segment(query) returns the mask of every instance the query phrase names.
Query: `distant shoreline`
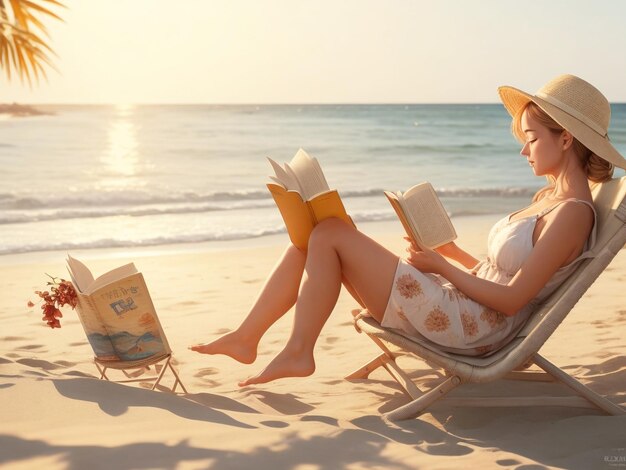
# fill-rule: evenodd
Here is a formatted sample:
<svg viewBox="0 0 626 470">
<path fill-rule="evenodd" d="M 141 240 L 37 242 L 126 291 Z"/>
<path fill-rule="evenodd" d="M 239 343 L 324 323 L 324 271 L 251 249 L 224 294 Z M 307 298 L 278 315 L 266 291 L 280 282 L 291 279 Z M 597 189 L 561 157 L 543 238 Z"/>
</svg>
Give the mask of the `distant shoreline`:
<svg viewBox="0 0 626 470">
<path fill-rule="evenodd" d="M 14 117 L 21 117 L 43 115 L 49 115 L 52 113 L 42 111 L 37 109 L 32 106 L 26 105 L 22 105 L 15 103 L 10 104 L 0 104 L 0 114 L 8 114 Z"/>
<path fill-rule="evenodd" d="M 365 102 L 359 103 L 343 102 L 329 103 L 325 102 L 317 103 L 313 102 L 291 103 L 290 102 L 284 103 L 277 102 L 267 103 L 235 103 L 210 103 L 200 102 L 196 103 L 174 102 L 152 103 L 147 102 L 133 103 L 111 103 L 83 102 L 79 103 L 69 102 L 49 102 L 35 103 L 34 106 L 40 106 L 45 108 L 56 107 L 116 107 L 120 106 L 139 107 L 212 107 L 221 108 L 254 106 L 259 107 L 329 107 L 411 107 L 415 106 L 422 107 L 431 107 L 452 106 L 467 107 L 486 106 L 504 109 L 501 102 L 406 102 L 391 102 L 387 103 L 383 102 Z M 10 107 L 15 105 L 25 107 L 34 107 L 30 105 L 19 105 L 15 103 L 12 105 L 4 104 L 0 104 L 0 108 Z M 611 102 L 611 106 L 622 106 L 626 105 L 626 101 Z M 41 112 L 44 114 L 55 114 L 53 113 Z"/>
</svg>

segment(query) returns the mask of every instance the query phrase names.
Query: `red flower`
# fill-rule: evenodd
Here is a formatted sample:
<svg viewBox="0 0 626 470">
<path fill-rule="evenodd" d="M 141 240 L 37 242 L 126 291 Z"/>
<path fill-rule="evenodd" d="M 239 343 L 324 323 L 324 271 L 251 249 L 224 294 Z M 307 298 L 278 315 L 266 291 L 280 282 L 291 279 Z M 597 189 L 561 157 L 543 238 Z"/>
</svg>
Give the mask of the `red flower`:
<svg viewBox="0 0 626 470">
<path fill-rule="evenodd" d="M 34 291 L 44 302 L 41 307 L 43 312 L 43 316 L 42 320 L 46 322 L 51 328 L 60 328 L 61 326 L 59 319 L 63 317 L 60 307 L 69 306 L 73 309 L 76 307 L 78 300 L 77 295 L 72 284 L 68 281 L 50 276 L 53 281 L 46 283 L 50 286 L 50 292 L 46 291 Z M 35 305 L 31 300 L 27 302 L 28 307 L 32 307 Z"/>
</svg>

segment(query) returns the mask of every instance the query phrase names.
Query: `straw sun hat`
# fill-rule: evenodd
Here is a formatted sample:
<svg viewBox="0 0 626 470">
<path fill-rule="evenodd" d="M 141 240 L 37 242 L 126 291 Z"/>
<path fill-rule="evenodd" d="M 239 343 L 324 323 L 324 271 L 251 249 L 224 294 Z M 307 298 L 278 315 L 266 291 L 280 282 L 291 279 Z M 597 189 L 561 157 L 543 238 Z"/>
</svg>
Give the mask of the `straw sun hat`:
<svg viewBox="0 0 626 470">
<path fill-rule="evenodd" d="M 599 90 L 587 82 L 573 75 L 561 75 L 548 82 L 533 95 L 509 86 L 504 86 L 497 88 L 500 98 L 508 112 L 513 116 L 530 101 L 536 104 L 561 126 L 567 130 L 578 140 L 595 154 L 616 166 L 626 169 L 626 159 L 611 145 L 607 132 L 609 125 L 611 112 L 609 103 Z"/>
</svg>

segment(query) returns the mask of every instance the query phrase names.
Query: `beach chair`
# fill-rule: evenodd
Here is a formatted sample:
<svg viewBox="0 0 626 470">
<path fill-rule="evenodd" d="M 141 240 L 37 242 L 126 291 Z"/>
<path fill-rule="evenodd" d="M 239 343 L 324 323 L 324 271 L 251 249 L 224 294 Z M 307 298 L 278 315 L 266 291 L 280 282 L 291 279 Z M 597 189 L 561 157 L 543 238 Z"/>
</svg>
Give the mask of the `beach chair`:
<svg viewBox="0 0 626 470">
<path fill-rule="evenodd" d="M 412 339 L 392 330 L 384 328 L 364 311 L 355 316 L 355 326 L 359 332 L 365 333 L 382 350 L 381 354 L 345 378 L 350 380 L 367 378 L 371 372 L 380 367 L 385 368 L 411 398 L 410 402 L 383 415 L 392 421 L 405 419 L 416 416 L 436 402 L 445 403 L 452 406 L 537 406 L 543 405 L 577 407 L 596 407 L 611 415 L 626 415 L 626 410 L 590 389 L 539 354 L 540 349 L 580 299 L 626 243 L 626 176 L 600 184 L 591 185 L 597 216 L 597 240 L 592 249 L 593 257 L 584 260 L 569 278 L 547 299 L 539 306 L 513 340 L 497 351 L 485 357 L 472 357 L 453 354 L 442 351 L 433 343 L 425 339 Z M 451 390 L 466 384 L 484 384 L 493 382 L 499 379 L 553 381 L 566 385 L 577 394 L 566 396 L 504 397 L 460 397 L 446 396 Z M 439 384 L 428 390 L 423 391 L 414 383 L 406 372 L 398 366 L 396 359 L 405 354 L 417 356 L 432 366 L 442 368 L 445 375 Z M 533 363 L 542 370 L 527 370 Z"/>
<path fill-rule="evenodd" d="M 188 393 L 179 376 L 171 363 L 172 357 L 172 353 L 137 361 L 115 361 L 101 360 L 94 356 L 94 362 L 100 374 L 100 379 L 106 380 L 118 383 L 143 382 L 153 382 L 151 390 L 155 390 L 163 378 L 166 371 L 170 369 L 175 379 L 172 387 L 166 389 L 174 393 L 179 385 L 184 393 Z M 110 379 L 106 374 L 107 369 L 121 370 L 126 379 Z"/>
</svg>

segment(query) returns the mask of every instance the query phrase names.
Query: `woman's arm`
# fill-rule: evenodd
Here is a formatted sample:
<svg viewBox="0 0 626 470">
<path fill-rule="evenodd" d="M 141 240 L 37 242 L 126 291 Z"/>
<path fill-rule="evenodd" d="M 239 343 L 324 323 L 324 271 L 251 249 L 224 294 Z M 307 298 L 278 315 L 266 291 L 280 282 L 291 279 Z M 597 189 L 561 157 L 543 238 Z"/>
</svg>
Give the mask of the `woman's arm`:
<svg viewBox="0 0 626 470">
<path fill-rule="evenodd" d="M 512 316 L 537 295 L 556 271 L 582 247 L 588 235 L 588 230 L 591 225 L 591 213 L 584 206 L 577 204 L 565 204 L 556 210 L 555 217 L 547 221 L 531 253 L 520 269 L 507 285 L 500 284 L 477 277 L 451 264 L 440 255 L 432 250 L 420 251 L 410 250 L 409 263 L 424 272 L 434 272 L 443 276 L 467 296 L 480 303 L 507 315 Z M 590 223 L 580 223 L 584 220 Z M 580 229 L 585 226 L 587 230 Z"/>
<path fill-rule="evenodd" d="M 439 253 L 447 258 L 452 259 L 458 262 L 467 268 L 470 269 L 476 266 L 479 262 L 479 260 L 475 258 L 467 252 L 462 249 L 454 242 L 451 242 L 434 249 Z"/>
</svg>

